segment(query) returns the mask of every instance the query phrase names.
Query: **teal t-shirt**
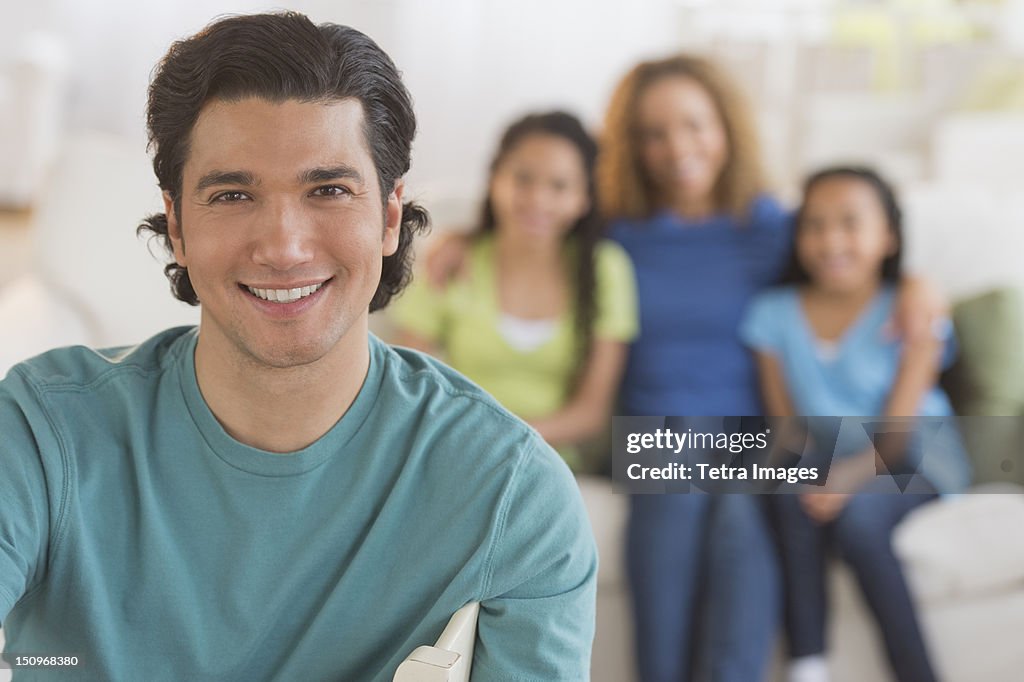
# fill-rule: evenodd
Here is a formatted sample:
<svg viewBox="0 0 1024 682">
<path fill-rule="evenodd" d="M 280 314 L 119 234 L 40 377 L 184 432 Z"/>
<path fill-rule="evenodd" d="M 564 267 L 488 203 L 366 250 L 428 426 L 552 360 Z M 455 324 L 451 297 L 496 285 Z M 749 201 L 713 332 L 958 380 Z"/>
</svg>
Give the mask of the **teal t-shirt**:
<svg viewBox="0 0 1024 682">
<path fill-rule="evenodd" d="M 330 431 L 303 451 L 277 455 L 239 444 L 222 429 L 200 395 L 194 370 L 195 329 L 177 327 L 131 349 L 99 352 L 80 347 L 52 351 L 15 367 L 0 384 L 0 614 L 9 653 L 79 655 L 83 666 L 74 671 L 18 671 L 14 679 L 165 680 L 390 680 L 397 666 L 416 646 L 433 643 L 452 614 L 468 601 L 481 601 L 473 680 L 587 680 L 594 621 L 596 554 L 592 535 L 575 482 L 563 461 L 530 429 L 466 379 L 420 353 L 391 348 L 372 337 L 370 371 L 353 405 Z"/>
</svg>

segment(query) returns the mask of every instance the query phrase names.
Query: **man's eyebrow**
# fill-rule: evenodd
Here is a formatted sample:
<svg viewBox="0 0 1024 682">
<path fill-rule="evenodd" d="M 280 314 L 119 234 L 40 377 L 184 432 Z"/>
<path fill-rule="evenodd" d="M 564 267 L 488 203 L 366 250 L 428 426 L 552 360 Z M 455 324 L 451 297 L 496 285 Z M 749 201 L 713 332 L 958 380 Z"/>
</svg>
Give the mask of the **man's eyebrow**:
<svg viewBox="0 0 1024 682">
<path fill-rule="evenodd" d="M 364 184 L 365 181 L 361 173 L 353 167 L 345 164 L 327 167 L 320 167 L 307 170 L 299 175 L 299 180 L 300 184 L 311 184 L 346 178 L 351 179 L 360 184 Z"/>
<path fill-rule="evenodd" d="M 210 187 L 218 185 L 230 185 L 253 186 L 259 184 L 253 175 L 246 171 L 224 171 L 214 170 L 202 176 L 199 180 L 196 187 L 196 193 L 200 192 Z"/>
</svg>

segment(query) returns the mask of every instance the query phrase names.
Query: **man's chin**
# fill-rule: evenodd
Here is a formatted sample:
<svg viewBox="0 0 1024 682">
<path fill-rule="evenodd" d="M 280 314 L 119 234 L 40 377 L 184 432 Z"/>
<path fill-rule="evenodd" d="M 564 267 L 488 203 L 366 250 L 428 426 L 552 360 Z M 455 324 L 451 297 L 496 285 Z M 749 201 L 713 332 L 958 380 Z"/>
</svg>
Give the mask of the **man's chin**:
<svg viewBox="0 0 1024 682">
<path fill-rule="evenodd" d="M 291 335 L 286 335 L 280 338 L 261 338 L 237 336 L 234 343 L 234 354 L 242 360 L 242 364 L 254 370 L 267 369 L 279 369 L 283 370 L 310 366 L 315 364 L 329 354 L 330 350 L 335 344 L 329 343 L 323 335 L 309 336 L 299 339 Z"/>
<path fill-rule="evenodd" d="M 267 368 L 286 370 L 314 365 L 327 354 L 327 349 L 317 344 L 316 346 L 264 347 L 255 349 L 251 348 L 248 354 L 254 364 Z"/>
</svg>

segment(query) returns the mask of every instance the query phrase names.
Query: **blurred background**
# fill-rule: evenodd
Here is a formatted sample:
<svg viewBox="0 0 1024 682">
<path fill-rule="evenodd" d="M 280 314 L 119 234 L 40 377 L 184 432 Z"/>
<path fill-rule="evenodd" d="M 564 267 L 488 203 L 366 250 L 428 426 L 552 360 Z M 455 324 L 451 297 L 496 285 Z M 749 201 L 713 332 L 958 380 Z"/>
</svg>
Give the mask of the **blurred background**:
<svg viewBox="0 0 1024 682">
<path fill-rule="evenodd" d="M 827 161 L 872 162 L 900 185 L 910 216 L 910 265 L 935 276 L 954 297 L 1022 276 L 1016 262 L 1024 213 L 1019 191 L 1024 167 L 1024 0 L 649 0 L 628 5 L 611 0 L 524 0 L 514 3 L 473 0 L 305 0 L 287 5 L 320 21 L 346 22 L 374 36 L 403 70 L 421 119 L 409 189 L 432 210 L 437 231 L 466 224 L 473 218 L 497 135 L 510 120 L 531 109 L 561 107 L 575 112 L 597 130 L 613 85 L 635 61 L 681 50 L 711 55 L 733 70 L 756 105 L 768 164 L 780 197 L 793 200 L 801 176 Z M 170 323 L 194 321 L 196 312 L 169 300 L 161 273 L 132 232 L 141 215 L 160 206 L 145 152 L 144 103 L 150 72 L 172 41 L 195 32 L 213 18 L 208 1 L 192 0 L 143 4 L 119 0 L 16 0 L 6 3 L 0 29 L 0 275 L 0 320 L 18 320 L 18 330 L 7 324 L 0 347 L 0 370 L 53 342 L 82 338 L 103 344 L 136 342 Z M 250 12 L 275 8 L 263 2 L 223 0 L 217 13 Z M 29 328 L 38 332 L 28 347 L 13 338 L 15 331 L 28 342 Z"/>
<path fill-rule="evenodd" d="M 285 5 L 321 20 L 353 25 L 376 39 L 403 71 L 421 121 L 408 188 L 434 215 L 435 233 L 466 226 L 474 217 L 498 135 L 510 121 L 529 110 L 563 108 L 579 114 L 596 132 L 613 87 L 635 62 L 680 51 L 709 55 L 733 71 L 755 104 L 767 161 L 778 195 L 792 204 L 805 173 L 828 162 L 872 163 L 898 185 L 906 213 L 909 267 L 935 281 L 955 303 L 999 287 L 1024 286 L 1024 76 L 1024 0 L 522 0 L 306 0 Z M 159 265 L 164 255 L 133 233 L 142 216 L 161 207 L 145 148 L 144 107 L 150 72 L 172 42 L 195 32 L 214 18 L 209 0 L 142 3 L 119 0 L 7 0 L 0 21 L 0 377 L 15 362 L 54 346 L 80 342 L 98 346 L 133 344 L 170 325 L 196 323 L 198 311 L 172 300 Z M 941 542 L 952 526 L 942 520 L 916 533 L 933 538 L 959 557 L 925 557 L 920 592 L 930 601 L 925 618 L 948 680 L 1016 680 L 1023 663 L 1016 641 L 1024 624 L 1024 548 L 1020 538 L 1024 506 L 1020 496 L 998 496 L 1001 500 L 960 512 L 962 542 Z M 613 558 L 622 526 L 621 496 L 608 495 L 587 501 L 603 555 L 594 679 L 629 680 L 629 621 L 622 574 Z M 840 630 L 836 680 L 882 679 L 884 667 L 847 575 L 847 589 L 838 592 L 838 613 L 857 622 Z M 986 325 L 982 335 L 1012 339 L 1018 355 L 1024 343 L 1019 302 L 1007 318 L 1015 336 Z M 217 2 L 217 14 L 262 11 L 282 6 L 243 0 Z M 996 375 L 1007 376 L 1009 363 L 991 356 Z M 1002 547 L 999 557 L 969 547 Z"/>
</svg>

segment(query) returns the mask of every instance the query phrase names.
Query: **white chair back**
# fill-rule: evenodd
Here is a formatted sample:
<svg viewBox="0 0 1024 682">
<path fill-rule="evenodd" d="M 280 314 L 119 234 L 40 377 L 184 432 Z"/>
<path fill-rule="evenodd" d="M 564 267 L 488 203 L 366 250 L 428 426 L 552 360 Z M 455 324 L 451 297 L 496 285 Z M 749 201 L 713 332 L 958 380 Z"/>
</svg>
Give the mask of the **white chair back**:
<svg viewBox="0 0 1024 682">
<path fill-rule="evenodd" d="M 469 682 L 476 635 L 479 603 L 471 602 L 456 612 L 434 645 L 417 647 L 399 666 L 393 678 L 393 682 Z"/>
</svg>

